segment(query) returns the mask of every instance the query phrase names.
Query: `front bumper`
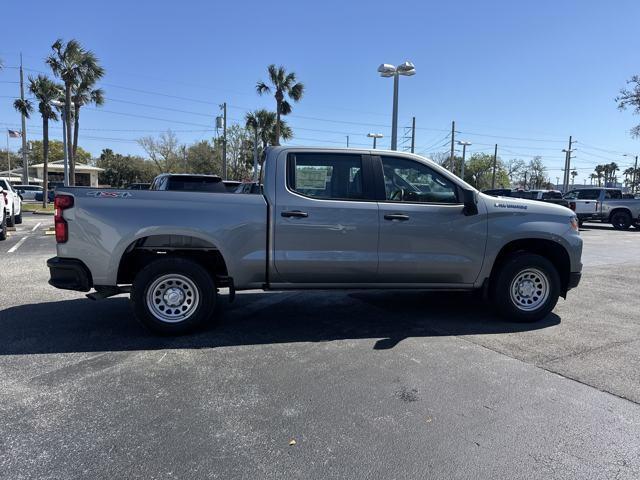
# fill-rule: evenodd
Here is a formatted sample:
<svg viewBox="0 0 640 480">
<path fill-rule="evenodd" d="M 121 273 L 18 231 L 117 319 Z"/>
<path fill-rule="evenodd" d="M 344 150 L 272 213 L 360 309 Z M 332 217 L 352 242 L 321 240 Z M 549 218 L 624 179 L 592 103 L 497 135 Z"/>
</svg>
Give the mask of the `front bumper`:
<svg viewBox="0 0 640 480">
<path fill-rule="evenodd" d="M 567 291 L 573 288 L 575 288 L 579 285 L 581 278 L 581 272 L 573 272 L 569 274 L 569 279 L 567 287 Z"/>
<path fill-rule="evenodd" d="M 53 257 L 47 260 L 47 265 L 50 270 L 50 278 L 48 283 L 53 286 L 60 289 L 80 291 L 87 292 L 93 287 L 91 274 L 87 267 L 81 260 L 68 258 Z"/>
</svg>

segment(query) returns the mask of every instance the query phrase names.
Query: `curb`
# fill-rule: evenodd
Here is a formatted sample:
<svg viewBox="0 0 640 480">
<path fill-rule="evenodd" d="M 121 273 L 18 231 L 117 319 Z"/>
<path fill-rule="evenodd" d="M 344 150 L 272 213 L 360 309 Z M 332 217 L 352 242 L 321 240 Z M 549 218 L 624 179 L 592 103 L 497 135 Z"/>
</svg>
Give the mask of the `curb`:
<svg viewBox="0 0 640 480">
<path fill-rule="evenodd" d="M 54 214 L 54 212 L 40 211 L 38 210 L 30 212 L 34 215 L 49 215 L 53 216 Z"/>
</svg>

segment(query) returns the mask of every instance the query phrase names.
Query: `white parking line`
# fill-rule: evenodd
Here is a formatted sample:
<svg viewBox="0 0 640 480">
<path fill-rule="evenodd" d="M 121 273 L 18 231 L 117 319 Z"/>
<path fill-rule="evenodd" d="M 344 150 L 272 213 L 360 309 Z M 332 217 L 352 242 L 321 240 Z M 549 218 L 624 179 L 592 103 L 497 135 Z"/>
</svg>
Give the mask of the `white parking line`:
<svg viewBox="0 0 640 480">
<path fill-rule="evenodd" d="M 8 253 L 13 253 L 25 242 L 28 237 L 29 236 L 25 236 L 16 243 L 12 248 L 8 250 Z"/>
<path fill-rule="evenodd" d="M 31 232 L 35 231 L 41 224 L 41 222 L 37 223 L 32 229 Z"/>
</svg>

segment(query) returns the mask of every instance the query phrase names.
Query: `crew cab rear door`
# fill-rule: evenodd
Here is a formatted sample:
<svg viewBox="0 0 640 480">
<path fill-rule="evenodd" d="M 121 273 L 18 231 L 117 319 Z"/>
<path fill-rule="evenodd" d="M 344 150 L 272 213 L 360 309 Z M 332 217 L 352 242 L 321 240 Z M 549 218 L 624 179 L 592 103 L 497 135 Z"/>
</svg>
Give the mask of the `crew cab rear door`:
<svg viewBox="0 0 640 480">
<path fill-rule="evenodd" d="M 286 172 L 278 172 L 278 183 L 275 207 L 273 211 L 274 238 L 273 259 L 278 279 L 271 279 L 276 283 L 316 284 L 371 283 L 375 281 L 378 265 L 378 205 L 374 199 L 371 160 L 368 155 L 346 152 L 333 152 L 296 151 L 287 153 Z"/>
<path fill-rule="evenodd" d="M 408 157 L 388 155 L 373 158 L 378 189 L 380 229 L 378 278 L 381 283 L 442 284 L 470 285 L 474 283 L 482 267 L 487 237 L 487 217 L 483 210 L 478 215 L 464 216 L 460 187 L 426 164 Z"/>
</svg>

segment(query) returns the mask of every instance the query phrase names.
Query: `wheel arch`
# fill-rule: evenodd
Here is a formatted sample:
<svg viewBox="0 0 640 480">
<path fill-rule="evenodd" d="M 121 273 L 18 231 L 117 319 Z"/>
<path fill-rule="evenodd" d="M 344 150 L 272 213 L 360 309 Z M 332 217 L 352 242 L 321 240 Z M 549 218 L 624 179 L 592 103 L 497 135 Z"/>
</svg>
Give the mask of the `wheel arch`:
<svg viewBox="0 0 640 480">
<path fill-rule="evenodd" d="M 227 264 L 220 249 L 214 244 L 207 240 L 189 235 L 169 235 L 160 234 L 140 237 L 129 244 L 119 260 L 117 275 L 117 284 L 131 284 L 136 275 L 142 268 L 155 259 L 171 256 L 175 256 L 192 259 L 201 264 L 213 277 L 228 277 L 228 271 Z"/>
<path fill-rule="evenodd" d="M 539 255 L 548 259 L 556 268 L 560 277 L 561 283 L 561 294 L 565 299 L 568 288 L 571 268 L 571 263 L 569 254 L 566 248 L 561 244 L 552 240 L 536 238 L 526 238 L 511 241 L 503 246 L 496 257 L 490 273 L 489 280 L 495 279 L 496 273 L 506 260 L 512 255 L 519 252 L 525 252 Z"/>
</svg>

